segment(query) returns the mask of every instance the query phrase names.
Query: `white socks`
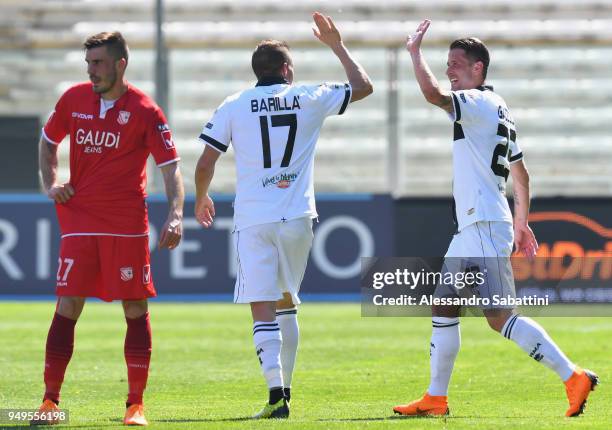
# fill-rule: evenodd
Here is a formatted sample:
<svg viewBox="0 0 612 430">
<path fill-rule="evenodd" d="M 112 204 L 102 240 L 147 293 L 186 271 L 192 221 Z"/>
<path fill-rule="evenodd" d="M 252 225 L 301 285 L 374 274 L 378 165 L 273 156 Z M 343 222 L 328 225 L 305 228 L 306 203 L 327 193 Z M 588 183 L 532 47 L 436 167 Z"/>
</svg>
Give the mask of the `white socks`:
<svg viewBox="0 0 612 430">
<path fill-rule="evenodd" d="M 575 366 L 558 347 L 542 327 L 530 318 L 514 315 L 507 320 L 502 329 L 502 334 L 507 338 L 512 340 L 531 357 L 540 362 L 557 373 L 563 381 L 567 380 L 575 370 Z M 430 355 L 431 377 L 428 392 L 430 396 L 446 396 L 455 360 L 460 347 L 460 341 L 459 318 L 432 317 L 433 328 L 431 340 Z"/>
<path fill-rule="evenodd" d="M 269 389 L 283 387 L 283 380 L 281 368 L 280 354 L 282 341 L 282 338 L 279 326 L 277 322 L 264 322 L 256 321 L 253 325 L 253 336 L 256 352 L 260 362 L 264 376 L 266 380 Z"/>
<path fill-rule="evenodd" d="M 433 327 L 430 348 L 430 369 L 431 375 L 430 383 L 427 393 L 432 396 L 446 396 L 448 392 L 448 387 L 455 360 L 460 347 L 460 341 L 459 318 L 433 317 L 432 320 Z"/>
<path fill-rule="evenodd" d="M 508 319 L 504 325 L 501 332 L 505 337 L 512 340 L 524 351 L 531 357 L 557 373 L 563 381 L 567 380 L 575 370 L 575 366 L 564 354 L 541 326 L 532 319 L 515 314 Z"/>
<path fill-rule="evenodd" d="M 285 388 L 291 388 L 292 374 L 294 369 L 298 346 L 299 338 L 299 329 L 297 319 L 297 308 L 293 308 L 291 309 L 284 309 L 276 311 L 276 318 L 282 334 L 281 362 L 282 368 L 283 380 Z"/>
</svg>

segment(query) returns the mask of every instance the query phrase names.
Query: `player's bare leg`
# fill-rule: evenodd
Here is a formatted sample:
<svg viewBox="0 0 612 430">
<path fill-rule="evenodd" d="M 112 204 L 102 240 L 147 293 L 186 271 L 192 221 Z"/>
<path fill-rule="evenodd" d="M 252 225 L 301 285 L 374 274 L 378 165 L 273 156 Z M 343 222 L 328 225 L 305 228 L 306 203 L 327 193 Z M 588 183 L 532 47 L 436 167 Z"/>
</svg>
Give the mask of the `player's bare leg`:
<svg viewBox="0 0 612 430">
<path fill-rule="evenodd" d="M 276 302 L 264 301 L 260 302 L 250 302 L 253 320 L 253 336 L 256 352 L 265 378 L 269 389 L 269 399 L 263 410 L 253 417 L 257 419 L 264 418 L 287 418 L 289 414 L 288 405 L 284 397 L 281 358 L 282 337 L 279 326 L 276 320 Z"/>
<path fill-rule="evenodd" d="M 151 354 L 151 331 L 147 299 L 142 300 L 122 300 L 127 326 L 124 348 L 125 359 L 127 366 L 129 391 L 126 406 L 126 411 L 124 419 L 124 425 L 147 425 L 148 423 L 144 415 L 143 400 L 143 394 L 146 387 Z"/>
<path fill-rule="evenodd" d="M 84 307 L 86 299 L 85 297 L 60 296 L 57 301 L 56 312 L 62 316 L 76 321 L 80 316 Z"/>
<path fill-rule="evenodd" d="M 280 327 L 282 338 L 281 359 L 284 387 L 284 395 L 289 403 L 291 399 L 291 385 L 299 341 L 299 327 L 297 319 L 297 306 L 293 302 L 291 294 L 287 293 L 283 293 L 283 298 L 277 301 L 276 310 L 276 319 Z"/>
<path fill-rule="evenodd" d="M 584 370 L 577 366 L 569 360 L 543 328 L 533 320 L 515 313 L 516 310 L 504 309 L 502 310 L 486 310 L 485 314 L 490 326 L 507 338 L 513 341 L 531 357 L 557 373 L 565 384 L 569 405 L 565 415 L 569 417 L 580 415 L 584 410 L 588 396 L 600 380 L 596 374 L 588 370 Z"/>
<path fill-rule="evenodd" d="M 55 314 L 48 333 L 46 346 L 44 375 L 45 391 L 39 411 L 47 413 L 59 411 L 60 392 L 67 366 L 72 356 L 74 345 L 74 334 L 75 326 L 85 304 L 85 298 L 81 297 L 60 296 L 57 301 Z M 30 422 L 34 425 L 58 424 L 58 420 L 39 420 Z"/>
<path fill-rule="evenodd" d="M 422 398 L 403 405 L 399 405 L 393 408 L 394 412 L 402 415 L 411 416 L 444 415 L 449 414 L 448 403 L 448 387 L 455 360 L 460 347 L 459 315 L 461 310 L 459 306 L 434 306 L 432 308 L 432 323 L 433 327 L 430 345 L 430 384 L 427 391 Z"/>
</svg>

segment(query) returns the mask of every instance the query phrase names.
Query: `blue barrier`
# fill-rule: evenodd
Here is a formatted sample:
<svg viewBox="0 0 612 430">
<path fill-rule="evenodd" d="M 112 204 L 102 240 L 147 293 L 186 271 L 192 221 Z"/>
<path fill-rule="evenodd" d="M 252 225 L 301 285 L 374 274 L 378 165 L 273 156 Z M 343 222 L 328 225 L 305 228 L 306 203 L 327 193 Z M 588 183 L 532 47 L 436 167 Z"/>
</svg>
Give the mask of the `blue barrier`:
<svg viewBox="0 0 612 430">
<path fill-rule="evenodd" d="M 319 297 L 335 297 L 339 294 L 359 294 L 360 257 L 368 255 L 392 256 L 394 251 L 393 201 L 390 196 L 362 194 L 335 194 L 318 196 L 319 222 L 315 222 L 315 240 L 308 267 L 302 286 L 304 295 L 315 294 Z M 34 194 L 0 194 L 0 296 L 54 295 L 60 235 L 53 205 L 46 197 Z M 233 292 L 236 265 L 232 240 L 232 195 L 215 196 L 217 217 L 212 228 L 204 230 L 193 217 L 194 197 L 188 197 L 185 205 L 184 237 L 180 246 L 172 251 L 152 249 L 152 268 L 155 284 L 160 296 L 166 294 L 176 297 L 186 294 L 209 294 L 230 296 Z M 163 225 L 167 212 L 165 196 L 151 196 L 148 201 L 151 230 L 150 241 L 153 247 L 157 240 L 157 230 Z"/>
</svg>

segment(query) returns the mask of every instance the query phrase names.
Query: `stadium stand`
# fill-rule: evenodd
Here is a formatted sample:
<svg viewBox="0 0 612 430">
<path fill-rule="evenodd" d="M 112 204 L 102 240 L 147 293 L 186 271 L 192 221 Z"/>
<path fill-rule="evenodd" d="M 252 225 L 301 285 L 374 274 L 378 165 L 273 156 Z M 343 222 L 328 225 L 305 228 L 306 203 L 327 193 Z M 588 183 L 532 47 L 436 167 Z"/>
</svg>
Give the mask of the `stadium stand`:
<svg viewBox="0 0 612 430">
<path fill-rule="evenodd" d="M 400 182 L 392 191 L 397 195 L 444 196 L 450 194 L 450 125 L 444 113 L 427 105 L 418 91 L 402 41 L 422 17 L 434 20 L 425 45 L 425 55 L 437 76 L 443 81 L 448 43 L 455 38 L 474 34 L 489 44 L 493 55 L 488 81 L 505 97 L 516 119 L 518 138 L 532 174 L 534 195 L 612 195 L 612 131 L 612 83 L 609 78 L 612 64 L 612 2 L 601 0 L 570 1 L 566 0 L 473 0 L 385 1 L 345 0 L 332 7 L 325 1 L 280 2 L 276 1 L 166 0 L 166 32 L 170 55 L 170 116 L 189 191 L 193 191 L 193 167 L 202 147 L 194 137 L 224 97 L 254 83 L 249 63 L 251 50 L 259 39 L 270 37 L 286 39 L 293 47 L 297 81 L 314 83 L 324 80 L 343 80 L 344 74 L 333 54 L 318 45 L 311 33 L 310 12 L 321 9 L 335 18 L 349 46 L 374 79 L 375 95 L 347 110 L 346 119 L 330 118 L 322 133 L 317 164 L 317 190 L 332 192 L 389 192 L 387 177 L 389 132 L 397 125 L 400 148 Z M 87 35 L 100 31 L 117 29 L 123 32 L 132 48 L 128 78 L 143 89 L 153 94 L 154 2 L 141 0 L 73 1 L 33 1 L 3 0 L 0 21 L 0 114 L 36 114 L 44 120 L 61 92 L 70 84 L 86 78 L 80 44 Z M 221 159 L 213 190 L 231 193 L 233 186 L 232 154 Z M 389 106 L 389 52 L 398 51 L 398 106 Z M 394 123 L 388 109 L 397 109 L 398 123 Z M 62 157 L 66 157 L 67 145 L 62 146 Z"/>
</svg>

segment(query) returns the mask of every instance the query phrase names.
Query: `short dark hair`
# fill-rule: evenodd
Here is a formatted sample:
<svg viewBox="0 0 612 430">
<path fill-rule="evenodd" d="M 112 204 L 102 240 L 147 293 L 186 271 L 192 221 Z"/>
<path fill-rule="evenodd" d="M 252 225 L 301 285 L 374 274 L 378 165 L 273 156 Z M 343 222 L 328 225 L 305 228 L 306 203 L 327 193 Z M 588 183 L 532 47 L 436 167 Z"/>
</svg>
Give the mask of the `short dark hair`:
<svg viewBox="0 0 612 430">
<path fill-rule="evenodd" d="M 470 60 L 474 63 L 479 61 L 483 63 L 483 79 L 486 79 L 490 58 L 489 52 L 485 44 L 477 38 L 473 37 L 458 39 L 452 42 L 449 49 L 462 49 Z"/>
<path fill-rule="evenodd" d="M 127 43 L 120 32 L 117 31 L 113 32 L 103 32 L 91 36 L 84 42 L 83 46 L 85 50 L 105 46 L 110 54 L 117 61 L 123 58 L 127 61 L 129 56 Z"/>
<path fill-rule="evenodd" d="M 257 46 L 252 55 L 252 68 L 258 80 L 260 78 L 272 76 L 278 76 L 284 63 L 291 65 L 292 63 L 291 57 L 289 51 L 289 47 L 287 43 L 283 41 L 273 40 L 262 40 Z"/>
</svg>

